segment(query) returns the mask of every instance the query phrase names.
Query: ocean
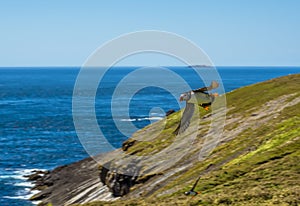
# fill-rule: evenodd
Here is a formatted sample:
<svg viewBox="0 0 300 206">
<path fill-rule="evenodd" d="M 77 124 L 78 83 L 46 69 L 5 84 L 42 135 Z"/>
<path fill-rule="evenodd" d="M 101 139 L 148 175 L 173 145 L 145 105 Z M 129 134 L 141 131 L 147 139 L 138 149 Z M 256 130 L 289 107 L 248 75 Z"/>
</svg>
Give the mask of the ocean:
<svg viewBox="0 0 300 206">
<path fill-rule="evenodd" d="M 22 176 L 30 173 L 34 170 L 49 170 L 59 166 L 80 160 L 88 156 L 76 134 L 72 116 L 72 98 L 74 86 L 80 68 L 61 67 L 25 68 L 0 68 L 0 187 L 0 205 L 18 206 L 34 204 L 27 199 L 33 194 L 29 189 L 33 186 Z M 133 95 L 129 105 L 129 117 L 121 113 L 124 109 L 121 104 L 119 113 L 113 120 L 111 110 L 111 102 L 114 91 L 122 79 L 137 68 L 127 67 L 116 67 L 109 70 L 100 83 L 100 90 L 96 95 L 95 105 L 97 119 L 100 127 L 110 143 L 116 148 L 121 146 L 123 141 L 128 138 L 118 130 L 114 122 L 132 122 L 137 129 L 142 128 L 152 122 L 163 118 L 163 111 L 178 110 L 185 104 L 177 104 L 177 98 L 181 91 L 173 94 L 163 88 L 157 88 L 153 86 L 142 88 Z M 217 67 L 226 93 L 241 87 L 285 75 L 300 73 L 300 67 Z M 190 87 L 194 89 L 203 86 L 198 77 L 187 67 L 169 67 L 170 70 L 183 77 Z M 164 85 L 176 88 L 176 82 L 162 76 L 160 82 Z M 159 78 L 157 74 L 149 74 L 149 78 Z M 131 130 L 127 133 L 135 132 Z M 124 99 L 127 93 L 125 91 Z"/>
</svg>

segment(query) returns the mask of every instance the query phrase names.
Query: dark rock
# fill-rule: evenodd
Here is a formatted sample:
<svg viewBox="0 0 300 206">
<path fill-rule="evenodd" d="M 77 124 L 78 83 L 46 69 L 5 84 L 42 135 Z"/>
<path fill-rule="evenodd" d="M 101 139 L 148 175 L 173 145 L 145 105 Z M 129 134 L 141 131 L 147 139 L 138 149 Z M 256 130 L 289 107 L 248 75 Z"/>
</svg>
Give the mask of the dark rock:
<svg viewBox="0 0 300 206">
<path fill-rule="evenodd" d="M 135 165 L 137 164 L 133 162 L 127 165 L 126 166 L 125 164 L 123 168 L 116 168 L 112 167 L 111 163 L 108 163 L 100 168 L 100 178 L 103 183 L 108 186 L 108 187 L 112 193 L 115 197 L 120 197 L 125 195 L 129 193 L 130 189 L 136 182 L 137 176 L 138 178 L 139 168 Z M 130 175 L 125 175 L 127 174 L 132 174 Z M 108 166 L 109 164 L 110 168 Z"/>
<path fill-rule="evenodd" d="M 37 181 L 37 180 L 42 178 L 43 175 L 44 177 L 44 175 L 49 173 L 49 171 L 44 171 L 36 170 L 34 171 L 33 172 L 33 173 L 29 175 L 24 175 L 24 177 L 28 178 L 29 181 Z"/>
<path fill-rule="evenodd" d="M 27 176 L 29 177 L 27 177 L 29 181 L 35 181 L 42 178 L 42 176 L 36 173 L 35 174 L 29 175 Z"/>
<path fill-rule="evenodd" d="M 125 151 L 129 150 L 127 149 L 129 148 L 135 144 L 136 142 L 136 140 L 129 139 L 127 140 L 124 142 L 123 142 L 122 146 L 122 150 Z"/>
<path fill-rule="evenodd" d="M 174 111 L 176 110 L 170 109 L 172 110 L 168 110 L 166 113 L 166 116 L 168 116 L 176 112 Z"/>
</svg>

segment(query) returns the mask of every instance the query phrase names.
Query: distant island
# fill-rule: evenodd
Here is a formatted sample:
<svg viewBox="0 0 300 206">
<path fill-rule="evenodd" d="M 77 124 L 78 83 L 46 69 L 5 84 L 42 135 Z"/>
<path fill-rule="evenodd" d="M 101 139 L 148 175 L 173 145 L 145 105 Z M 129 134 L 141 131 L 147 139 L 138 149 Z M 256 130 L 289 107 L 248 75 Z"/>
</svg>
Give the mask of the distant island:
<svg viewBox="0 0 300 206">
<path fill-rule="evenodd" d="M 194 68 L 209 68 L 214 67 L 212 65 L 198 64 L 200 65 L 196 64 L 198 65 L 190 65 L 187 67 Z"/>
</svg>

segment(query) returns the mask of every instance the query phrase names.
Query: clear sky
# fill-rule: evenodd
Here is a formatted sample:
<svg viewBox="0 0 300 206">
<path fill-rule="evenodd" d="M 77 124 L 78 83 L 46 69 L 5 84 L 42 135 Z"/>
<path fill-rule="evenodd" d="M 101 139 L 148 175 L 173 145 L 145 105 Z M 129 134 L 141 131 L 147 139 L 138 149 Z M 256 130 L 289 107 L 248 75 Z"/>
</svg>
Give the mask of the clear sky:
<svg viewBox="0 0 300 206">
<path fill-rule="evenodd" d="M 68 0 L 51 0 L 47 1 L 35 0 L 2 0 L 0 4 L 0 66 L 80 66 L 95 49 L 104 43 L 122 34 L 142 30 L 162 30 L 176 33 L 185 37 L 194 42 L 205 51 L 216 65 L 239 65 L 300 66 L 300 1 L 296 0 L 218 0 L 171 1 L 153 0 L 149 1 L 135 0 L 118 1 L 114 0 L 88 0 L 84 1 Z M 126 64 L 147 65 L 154 60 L 150 58 L 142 57 L 137 60 L 124 62 Z M 178 63 L 157 58 L 157 64 L 176 64 Z"/>
</svg>

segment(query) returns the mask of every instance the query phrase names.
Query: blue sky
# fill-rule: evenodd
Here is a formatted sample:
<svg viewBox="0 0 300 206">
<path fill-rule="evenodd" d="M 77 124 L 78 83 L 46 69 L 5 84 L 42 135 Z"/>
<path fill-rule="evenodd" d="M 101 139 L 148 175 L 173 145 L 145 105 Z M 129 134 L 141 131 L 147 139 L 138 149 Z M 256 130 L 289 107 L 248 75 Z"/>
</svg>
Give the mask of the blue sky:
<svg viewBox="0 0 300 206">
<path fill-rule="evenodd" d="M 24 1 L 8 0 L 0 2 L 0 66 L 80 66 L 93 51 L 104 43 L 122 34 L 142 30 L 160 30 L 172 32 L 183 36 L 194 42 L 205 51 L 216 65 L 255 65 L 284 66 L 300 66 L 300 1 L 294 0 L 283 1 L 279 0 L 254 0 L 202 1 L 198 0 L 192 1 L 161 1 L 157 0 L 147 1 L 136 0 L 118 1 L 112 0 L 108 1 L 94 0 L 81 1 L 69 0 L 62 1 L 54 0 L 49 1 L 29 0 Z M 146 55 L 124 61 L 123 65 L 148 65 L 154 62 L 158 65 L 174 65 L 179 64 L 175 59 Z"/>
</svg>

